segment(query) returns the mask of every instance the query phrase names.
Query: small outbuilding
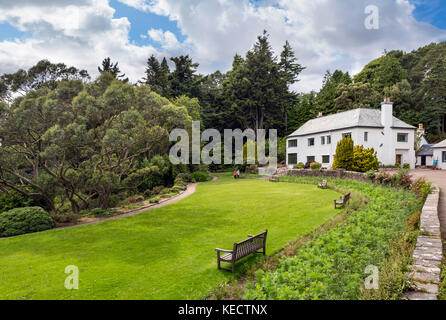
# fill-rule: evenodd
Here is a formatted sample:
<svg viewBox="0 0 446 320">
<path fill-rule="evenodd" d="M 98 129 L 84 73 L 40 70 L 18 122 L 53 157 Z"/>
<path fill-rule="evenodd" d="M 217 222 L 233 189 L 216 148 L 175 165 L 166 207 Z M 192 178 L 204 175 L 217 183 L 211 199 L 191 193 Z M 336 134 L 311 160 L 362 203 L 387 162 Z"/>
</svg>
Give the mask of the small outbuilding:
<svg viewBox="0 0 446 320">
<path fill-rule="evenodd" d="M 433 146 L 433 156 L 434 164 L 436 161 L 437 165 L 437 168 L 444 170 L 446 170 L 446 140 L 443 141 Z"/>
<path fill-rule="evenodd" d="M 417 166 L 426 167 L 433 167 L 434 149 L 433 150 L 434 145 L 432 144 L 426 144 L 422 145 L 421 150 L 417 152 Z"/>
</svg>

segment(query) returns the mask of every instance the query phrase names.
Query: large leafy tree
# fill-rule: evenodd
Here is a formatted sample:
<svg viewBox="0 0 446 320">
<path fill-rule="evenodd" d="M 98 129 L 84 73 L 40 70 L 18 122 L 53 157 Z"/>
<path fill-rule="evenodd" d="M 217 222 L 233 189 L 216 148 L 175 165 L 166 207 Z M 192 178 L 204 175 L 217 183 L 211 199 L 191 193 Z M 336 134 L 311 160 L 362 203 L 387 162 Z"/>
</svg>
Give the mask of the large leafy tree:
<svg viewBox="0 0 446 320">
<path fill-rule="evenodd" d="M 170 71 L 169 67 L 165 58 L 163 58 L 161 64 L 153 54 L 147 61 L 147 66 L 145 72 L 146 75 L 142 82 L 150 86 L 152 90 L 161 95 L 165 97 L 169 97 L 169 83 L 168 79 Z"/>
<path fill-rule="evenodd" d="M 283 98 L 282 105 L 284 117 L 284 131 L 287 132 L 288 130 L 288 111 L 292 105 L 296 102 L 296 93 L 290 90 L 290 86 L 298 82 L 299 81 L 298 77 L 305 68 L 298 63 L 294 53 L 291 46 L 287 40 L 280 55 L 280 67 L 281 77 L 286 85 L 285 90 L 283 94 Z"/>
<path fill-rule="evenodd" d="M 54 64 L 46 60 L 42 60 L 28 70 L 21 69 L 14 73 L 8 74 L 4 74 L 0 76 L 0 100 L 11 103 L 16 95 L 25 96 L 29 91 L 47 87 L 45 88 L 55 89 L 60 81 L 77 80 L 85 81 L 90 79 L 87 70 L 80 70 L 74 67 L 69 67 L 62 63 Z"/>
<path fill-rule="evenodd" d="M 166 153 L 169 145 L 168 132 L 174 128 L 189 128 L 191 119 L 186 106 L 175 104 L 151 91 L 148 86 L 136 87 L 115 79 L 110 73 L 106 72 L 92 84 L 84 85 L 79 81 L 68 81 L 60 82 L 55 90 L 44 88 L 29 92 L 24 98 L 17 99 L 11 106 L 1 104 L 0 135 L 2 143 L 0 147 L 0 184 L 3 189 L 16 191 L 23 195 L 43 200 L 51 211 L 58 211 L 58 206 L 68 202 L 75 213 L 87 208 L 94 203 L 99 203 L 101 207 L 107 208 L 112 194 L 132 187 L 124 183 L 126 178 L 139 169 L 138 164 L 143 159 Z"/>
<path fill-rule="evenodd" d="M 225 106 L 224 117 L 228 119 L 227 124 L 231 127 L 236 127 L 258 129 L 265 129 L 274 128 L 279 130 L 279 135 L 284 135 L 287 127 L 287 117 L 289 106 L 294 103 L 294 94 L 289 91 L 289 85 L 297 81 L 297 77 L 302 69 L 291 52 L 290 44 L 285 44 L 280 62 L 274 54 L 269 43 L 268 35 L 265 31 L 257 40 L 252 49 L 248 51 L 244 59 L 237 54 L 234 58 L 232 69 L 227 75 L 227 79 L 223 85 L 222 95 Z"/>
<path fill-rule="evenodd" d="M 352 80 L 348 72 L 345 73 L 340 70 L 336 70 L 332 73 L 329 71 L 327 71 L 324 77 L 323 84 L 322 88 L 317 95 L 315 103 L 317 106 L 318 112 L 322 112 L 324 114 L 330 114 L 336 111 L 336 107 L 335 102 L 339 95 L 339 91 L 338 89 L 341 84 L 348 85 L 352 84 Z"/>
<path fill-rule="evenodd" d="M 113 63 L 110 58 L 109 56 L 102 61 L 101 66 L 98 67 L 98 70 L 101 74 L 105 72 L 110 73 L 116 79 L 120 79 L 124 81 L 124 82 L 128 82 L 128 78 L 124 78 L 125 74 L 120 72 L 121 71 L 118 65 L 118 62 Z"/>
<path fill-rule="evenodd" d="M 182 95 L 187 95 L 190 97 L 198 97 L 198 83 L 197 79 L 196 70 L 200 64 L 196 63 L 193 63 L 192 59 L 187 55 L 185 56 L 174 57 L 170 60 L 174 62 L 175 66 L 174 70 L 170 73 L 169 77 L 170 95 L 173 97 L 178 97 Z"/>
</svg>

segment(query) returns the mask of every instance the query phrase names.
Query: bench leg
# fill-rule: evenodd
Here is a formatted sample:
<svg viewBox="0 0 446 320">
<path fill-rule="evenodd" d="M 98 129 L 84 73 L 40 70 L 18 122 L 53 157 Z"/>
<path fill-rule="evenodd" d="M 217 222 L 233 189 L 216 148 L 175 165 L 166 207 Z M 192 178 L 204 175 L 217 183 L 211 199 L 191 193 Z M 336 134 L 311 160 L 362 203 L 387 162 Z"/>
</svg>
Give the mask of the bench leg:
<svg viewBox="0 0 446 320">
<path fill-rule="evenodd" d="M 218 264 L 218 269 L 221 270 L 221 263 L 219 258 L 217 258 Z"/>
<path fill-rule="evenodd" d="M 235 263 L 233 260 L 232 265 L 232 273 L 235 273 Z"/>
</svg>

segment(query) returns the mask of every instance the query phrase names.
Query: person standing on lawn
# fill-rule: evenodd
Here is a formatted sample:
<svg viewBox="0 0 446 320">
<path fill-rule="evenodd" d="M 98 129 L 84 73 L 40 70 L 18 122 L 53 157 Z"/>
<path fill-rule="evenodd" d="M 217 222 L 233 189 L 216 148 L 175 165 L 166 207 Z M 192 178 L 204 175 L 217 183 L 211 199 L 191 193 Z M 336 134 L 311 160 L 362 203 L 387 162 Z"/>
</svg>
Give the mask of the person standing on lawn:
<svg viewBox="0 0 446 320">
<path fill-rule="evenodd" d="M 240 179 L 240 172 L 239 168 L 236 172 L 237 176 L 237 179 Z"/>
</svg>

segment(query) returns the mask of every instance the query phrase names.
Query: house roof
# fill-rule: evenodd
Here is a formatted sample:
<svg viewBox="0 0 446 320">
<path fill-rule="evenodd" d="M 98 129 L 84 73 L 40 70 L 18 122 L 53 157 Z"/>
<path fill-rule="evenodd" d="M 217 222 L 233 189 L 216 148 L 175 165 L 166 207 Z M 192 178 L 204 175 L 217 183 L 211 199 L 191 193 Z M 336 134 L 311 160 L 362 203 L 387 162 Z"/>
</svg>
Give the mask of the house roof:
<svg viewBox="0 0 446 320">
<path fill-rule="evenodd" d="M 426 144 L 422 146 L 422 150 L 417 153 L 418 156 L 433 156 L 433 144 Z"/>
<path fill-rule="evenodd" d="M 446 148 L 446 140 L 443 141 L 439 143 L 434 145 L 433 148 Z"/>
<path fill-rule="evenodd" d="M 289 137 L 302 136 L 324 132 L 344 129 L 356 127 L 367 127 L 384 128 L 381 121 L 381 110 L 377 109 L 371 109 L 359 108 L 327 116 L 317 118 L 310 120 L 289 136 Z M 393 117 L 393 128 L 412 129 L 416 129 L 416 128 L 402 121 L 395 117 Z"/>
</svg>

